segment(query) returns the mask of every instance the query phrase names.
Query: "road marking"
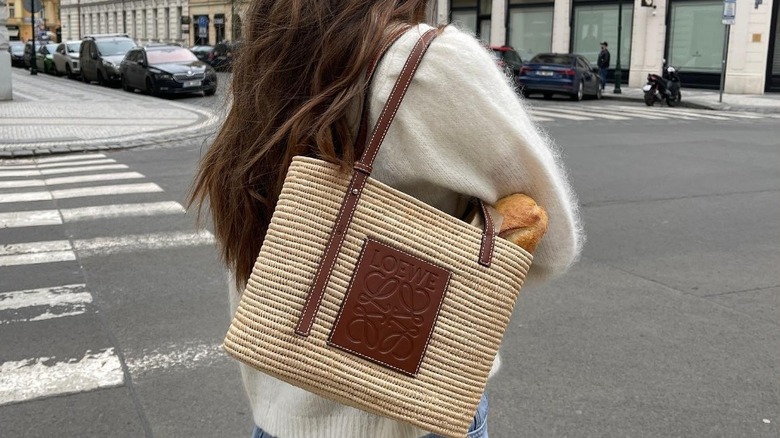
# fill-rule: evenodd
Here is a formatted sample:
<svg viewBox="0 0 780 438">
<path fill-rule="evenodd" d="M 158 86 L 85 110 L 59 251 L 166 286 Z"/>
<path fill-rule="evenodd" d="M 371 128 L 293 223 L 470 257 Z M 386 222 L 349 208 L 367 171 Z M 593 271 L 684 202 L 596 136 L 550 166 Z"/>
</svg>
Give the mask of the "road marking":
<svg viewBox="0 0 780 438">
<path fill-rule="evenodd" d="M 8 244 L 0 245 L 0 256 L 4 256 L 21 254 L 71 250 L 72 246 L 68 240 L 58 240 L 56 241 L 49 241 L 26 243 Z"/>
<path fill-rule="evenodd" d="M 176 202 L 170 201 L 168 202 L 147 203 L 133 204 L 123 204 L 65 209 L 61 210 L 62 216 L 66 222 L 71 222 L 83 220 L 89 220 L 109 218 L 130 217 L 137 217 L 170 214 L 182 214 L 186 212 L 183 206 Z"/>
<path fill-rule="evenodd" d="M 41 187 L 45 186 L 44 180 L 12 180 L 8 181 L 0 181 L 0 189 L 17 188 L 37 187 Z"/>
<path fill-rule="evenodd" d="M 18 193 L 0 194 L 0 204 L 5 203 L 30 202 L 39 201 L 53 200 L 51 192 L 27 192 L 25 193 Z"/>
<path fill-rule="evenodd" d="M 103 154 L 82 154 L 78 155 L 70 155 L 54 157 L 39 158 L 35 161 L 39 164 L 53 163 L 58 162 L 83 160 L 103 158 L 107 156 Z"/>
<path fill-rule="evenodd" d="M 577 115 L 578 114 L 589 117 L 594 118 L 600 118 L 610 120 L 629 120 L 629 117 L 619 116 L 611 114 L 600 113 L 596 110 L 589 108 L 580 110 L 572 109 L 556 108 L 556 111 L 564 112 L 573 114 Z"/>
<path fill-rule="evenodd" d="M 107 164 L 116 163 L 116 160 L 107 158 L 105 159 L 100 159 L 84 161 L 80 161 L 76 163 L 70 162 L 59 162 L 44 164 L 39 164 L 38 167 L 40 169 L 50 168 L 67 167 L 92 165 L 103 164 Z"/>
<path fill-rule="evenodd" d="M 171 201 L 164 202 L 131 204 L 118 204 L 57 210 L 47 210 L 27 211 L 0 213 L 0 228 L 12 228 L 59 225 L 65 222 L 72 222 L 111 218 L 130 217 L 145 217 L 158 215 L 183 214 L 187 212 L 179 203 Z"/>
<path fill-rule="evenodd" d="M 39 171 L 41 175 L 50 175 L 72 173 L 82 172 L 103 170 L 107 170 L 128 169 L 128 166 L 123 164 L 106 164 L 108 165 L 103 165 L 83 166 L 67 168 L 43 169 Z M 0 176 L 4 176 L 1 172 Z M 26 176 L 24 175 L 18 175 L 21 176 Z"/>
<path fill-rule="evenodd" d="M 0 293 L 0 312 L 25 309 L 24 316 L 15 316 L 19 313 L 15 311 L 12 317 L 0 320 L 0 325 L 23 322 L 31 322 L 77 315 L 85 313 L 88 305 L 92 303 L 92 295 L 86 291 L 84 283 L 62 286 Z"/>
<path fill-rule="evenodd" d="M 554 119 L 553 118 L 549 118 L 538 116 L 531 114 L 531 118 L 536 122 L 545 122 L 554 121 Z"/>
<path fill-rule="evenodd" d="M 555 118 L 556 119 L 564 119 L 577 121 L 581 121 L 592 120 L 592 118 L 582 116 L 559 113 L 550 111 L 546 111 L 534 109 L 530 109 L 528 112 L 535 116 L 537 115 Z"/>
<path fill-rule="evenodd" d="M 7 228 L 12 228 L 57 225 L 62 225 L 62 218 L 57 210 L 40 210 L 38 211 L 12 212 L 6 213 L 0 213 L 0 229 Z"/>
<path fill-rule="evenodd" d="M 119 173 L 114 173 L 100 174 L 76 176 L 64 177 L 49 178 L 42 180 L 45 184 L 50 186 L 55 185 L 72 184 L 76 183 L 93 182 L 118 180 L 131 179 L 141 179 L 145 177 L 144 175 L 137 172 L 121 172 Z"/>
<path fill-rule="evenodd" d="M 703 118 L 707 119 L 724 121 L 729 120 L 727 117 L 724 117 L 715 115 L 705 114 L 702 112 L 696 112 L 683 110 L 676 108 L 670 108 L 665 110 L 670 113 L 675 115 L 690 116 L 699 118 Z"/>
<path fill-rule="evenodd" d="M 34 192 L 22 193 L 0 194 L 0 203 L 5 203 L 28 202 L 59 199 L 67 199 L 98 196 L 107 196 L 123 194 L 146 193 L 162 192 L 164 190 L 156 184 L 152 183 L 141 183 L 137 184 L 132 184 L 100 186 L 70 189 L 53 190 L 49 192 Z"/>
<path fill-rule="evenodd" d="M 134 375 L 139 375 L 149 371 L 192 369 L 199 367 L 209 366 L 226 359 L 225 352 L 220 344 L 199 344 L 194 346 L 182 347 L 173 344 L 167 348 L 155 349 L 151 351 L 144 350 L 142 354 L 137 358 L 133 358 L 134 354 L 130 353 L 126 353 L 128 370 Z"/>
<path fill-rule="evenodd" d="M 25 265 L 51 263 L 77 260 L 74 251 L 53 251 L 51 252 L 22 254 L 7 256 L 0 256 L 0 267 L 16 266 Z"/>
<path fill-rule="evenodd" d="M 56 361 L 56 358 L 43 357 L 16 361 L 10 361 L 0 364 L 0 373 L 3 377 L 0 381 L 0 405 L 54 396 L 119 386 L 124 385 L 124 374 L 118 357 L 112 347 L 102 351 L 96 352 L 87 351 L 83 358 L 78 360 Z"/>
<path fill-rule="evenodd" d="M 98 186 L 81 188 L 53 190 L 51 192 L 53 199 L 68 199 L 84 197 L 103 196 L 108 196 L 121 194 L 148 193 L 161 192 L 164 190 L 156 184 L 152 183 L 141 183 L 137 184 L 128 184 L 120 185 Z"/>
<path fill-rule="evenodd" d="M 40 172 L 37 170 L 9 170 L 3 167 L 0 167 L 0 177 L 19 177 L 40 176 Z"/>
<path fill-rule="evenodd" d="M 130 235 L 79 240 L 74 241 L 74 246 L 79 256 L 84 257 L 98 256 L 147 250 L 174 248 L 214 244 L 214 236 L 206 230 L 194 233 L 178 232 L 171 232 L 137 235 Z"/>
</svg>

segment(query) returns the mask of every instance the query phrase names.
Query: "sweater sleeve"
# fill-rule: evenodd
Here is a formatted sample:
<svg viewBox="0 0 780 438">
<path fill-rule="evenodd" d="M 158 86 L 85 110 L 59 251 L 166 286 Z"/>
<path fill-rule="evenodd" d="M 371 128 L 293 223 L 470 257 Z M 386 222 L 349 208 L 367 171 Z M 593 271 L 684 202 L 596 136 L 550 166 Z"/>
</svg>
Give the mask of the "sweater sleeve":
<svg viewBox="0 0 780 438">
<path fill-rule="evenodd" d="M 378 160 L 385 154 L 392 156 L 392 171 L 396 178 L 416 187 L 424 186 L 446 188 L 458 194 L 481 199 L 492 204 L 502 197 L 515 193 L 524 193 L 534 198 L 549 214 L 548 231 L 535 252 L 533 264 L 527 282 L 546 280 L 566 271 L 579 255 L 583 239 L 575 196 L 569 184 L 559 156 L 549 139 L 540 132 L 531 120 L 518 97 L 485 48 L 471 36 L 450 26 L 433 42 L 420 67 L 391 128 L 394 139 L 391 151 L 381 150 Z M 391 53 L 379 72 L 383 80 L 372 92 L 376 92 L 372 100 L 372 117 L 375 121 L 374 109 L 382 104 L 376 97 L 388 94 L 409 51 L 399 48 Z M 401 42 L 410 45 L 418 38 L 416 34 Z M 422 199 L 435 204 L 435 199 Z"/>
</svg>

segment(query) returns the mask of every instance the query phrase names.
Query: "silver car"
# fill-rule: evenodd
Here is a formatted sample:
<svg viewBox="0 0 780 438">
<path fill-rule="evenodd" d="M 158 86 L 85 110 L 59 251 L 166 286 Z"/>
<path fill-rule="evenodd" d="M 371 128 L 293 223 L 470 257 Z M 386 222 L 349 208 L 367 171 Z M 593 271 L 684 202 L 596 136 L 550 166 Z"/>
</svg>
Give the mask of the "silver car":
<svg viewBox="0 0 780 438">
<path fill-rule="evenodd" d="M 68 77 L 73 78 L 79 75 L 80 71 L 79 53 L 81 41 L 66 41 L 58 45 L 53 56 L 55 72 L 58 75 L 66 74 Z"/>
</svg>

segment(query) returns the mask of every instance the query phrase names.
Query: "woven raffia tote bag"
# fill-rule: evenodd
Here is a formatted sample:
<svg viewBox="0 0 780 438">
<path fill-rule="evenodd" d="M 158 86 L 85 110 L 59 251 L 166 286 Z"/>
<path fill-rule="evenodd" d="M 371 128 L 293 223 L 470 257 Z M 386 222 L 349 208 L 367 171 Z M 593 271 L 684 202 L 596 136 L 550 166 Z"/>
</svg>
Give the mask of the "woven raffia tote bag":
<svg viewBox="0 0 780 438">
<path fill-rule="evenodd" d="M 446 437 L 464 437 L 471 423 L 532 257 L 525 250 L 496 236 L 488 208 L 482 204 L 485 230 L 474 227 L 369 177 L 373 161 L 416 70 L 437 31 L 431 29 L 418 40 L 353 171 L 348 175 L 335 165 L 314 158 L 296 157 L 290 165 L 283 188 L 254 268 L 224 342 L 225 350 L 233 357 L 262 372 L 325 397 L 373 413 L 406 422 Z"/>
</svg>

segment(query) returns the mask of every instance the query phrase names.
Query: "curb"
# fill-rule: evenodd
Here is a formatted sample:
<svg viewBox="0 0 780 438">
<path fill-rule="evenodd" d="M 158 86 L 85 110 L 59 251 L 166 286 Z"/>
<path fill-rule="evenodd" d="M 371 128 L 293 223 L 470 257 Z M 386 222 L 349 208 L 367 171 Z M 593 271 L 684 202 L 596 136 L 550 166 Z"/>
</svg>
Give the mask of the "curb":
<svg viewBox="0 0 780 438">
<path fill-rule="evenodd" d="M 0 160 L 41 157 L 55 155 L 101 151 L 116 151 L 132 149 L 141 147 L 162 145 L 170 142 L 194 139 L 202 139 L 211 134 L 206 132 L 194 133 L 196 134 L 152 138 L 116 144 L 116 140 L 107 140 L 104 142 L 87 144 L 82 146 L 62 146 L 47 148 L 25 148 L 12 150 L 0 151 Z M 115 144 L 104 144 L 112 142 Z"/>
<path fill-rule="evenodd" d="M 758 106 L 736 105 L 732 105 L 725 103 L 716 103 L 714 104 L 698 102 L 694 100 L 689 100 L 683 99 L 678 106 L 688 108 L 705 110 L 751 112 L 767 114 L 780 114 L 780 106 Z M 622 95 L 604 94 L 602 98 L 606 100 L 616 100 L 635 101 L 644 103 L 643 97 Z"/>
</svg>

